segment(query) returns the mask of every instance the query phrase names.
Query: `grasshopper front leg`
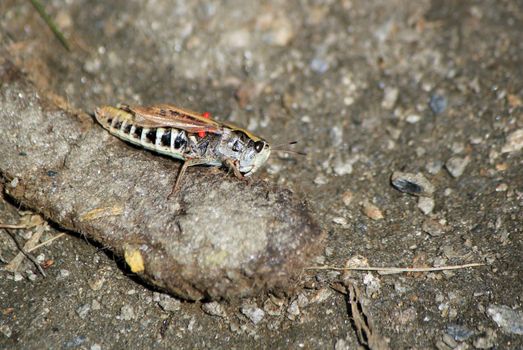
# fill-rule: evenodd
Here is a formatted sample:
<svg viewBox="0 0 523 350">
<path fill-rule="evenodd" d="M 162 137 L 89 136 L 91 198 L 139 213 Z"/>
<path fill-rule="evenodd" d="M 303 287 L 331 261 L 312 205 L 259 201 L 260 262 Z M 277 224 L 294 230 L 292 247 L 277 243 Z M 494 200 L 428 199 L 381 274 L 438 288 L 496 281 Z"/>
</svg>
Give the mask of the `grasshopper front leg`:
<svg viewBox="0 0 523 350">
<path fill-rule="evenodd" d="M 228 168 L 229 169 L 233 171 L 233 173 L 237 179 L 244 181 L 244 182 L 249 185 L 252 183 L 252 179 L 253 178 L 247 177 L 240 172 L 239 167 L 239 162 L 236 160 L 227 159 L 223 162 Z"/>
<path fill-rule="evenodd" d="M 244 180 L 245 178 L 245 176 L 240 172 L 239 167 L 239 163 L 237 160 L 225 159 L 225 161 L 224 162 L 228 169 L 233 171 L 234 174 L 237 179 Z"/>
</svg>

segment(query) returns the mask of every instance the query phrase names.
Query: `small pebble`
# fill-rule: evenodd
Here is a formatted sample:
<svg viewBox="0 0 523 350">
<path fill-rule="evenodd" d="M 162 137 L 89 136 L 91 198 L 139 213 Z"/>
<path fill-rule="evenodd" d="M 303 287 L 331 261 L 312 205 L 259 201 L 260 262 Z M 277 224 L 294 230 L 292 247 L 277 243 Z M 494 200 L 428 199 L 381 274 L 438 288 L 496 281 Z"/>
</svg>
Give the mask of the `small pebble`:
<svg viewBox="0 0 523 350">
<path fill-rule="evenodd" d="M 478 145 L 482 143 L 483 142 L 483 138 L 480 136 L 471 136 L 469 140 L 470 144 L 474 145 Z"/>
<path fill-rule="evenodd" d="M 83 67 L 86 72 L 93 74 L 97 74 L 100 70 L 102 66 L 102 63 L 100 59 L 96 57 L 94 58 L 85 60 L 84 67 Z"/>
<path fill-rule="evenodd" d="M 465 145 L 463 143 L 459 142 L 454 142 L 451 147 L 451 151 L 455 154 L 458 154 L 463 152 L 465 148 Z"/>
<path fill-rule="evenodd" d="M 295 320 L 300 314 L 300 310 L 297 299 L 293 300 L 287 309 L 287 318 L 289 318 L 291 320 Z"/>
<path fill-rule="evenodd" d="M 501 148 L 501 153 L 507 153 L 516 152 L 522 149 L 523 149 L 523 129 L 519 129 L 509 134 L 507 137 L 505 145 Z"/>
<path fill-rule="evenodd" d="M 384 109 L 388 109 L 389 110 L 393 108 L 396 103 L 397 100 L 399 95 L 399 89 L 394 87 L 386 87 L 384 91 L 384 96 L 381 104 Z"/>
<path fill-rule="evenodd" d="M 523 100 L 516 95 L 514 94 L 508 94 L 507 97 L 507 101 L 509 105 L 511 108 L 515 108 L 519 107 L 523 105 Z"/>
<path fill-rule="evenodd" d="M 329 69 L 329 65 L 327 61 L 324 59 L 320 57 L 315 57 L 317 58 L 313 58 L 310 64 L 310 69 L 316 73 L 321 74 L 325 73 Z"/>
<path fill-rule="evenodd" d="M 70 272 L 68 270 L 64 269 L 60 269 L 60 277 L 63 278 L 67 278 L 70 274 Z"/>
<path fill-rule="evenodd" d="M 363 278 L 363 283 L 366 287 L 365 288 L 366 295 L 369 297 L 373 296 L 380 291 L 381 285 L 380 279 L 378 278 L 373 274 L 369 272 Z"/>
<path fill-rule="evenodd" d="M 306 124 L 311 122 L 311 120 L 310 116 L 306 115 L 305 115 L 300 118 L 301 122 L 306 123 Z"/>
<path fill-rule="evenodd" d="M 342 201 L 345 206 L 350 206 L 350 205 L 352 201 L 354 196 L 352 192 L 350 191 L 345 191 L 342 195 Z"/>
<path fill-rule="evenodd" d="M 94 291 L 97 291 L 101 289 L 105 281 L 105 278 L 103 277 L 96 277 L 87 281 L 90 288 Z"/>
<path fill-rule="evenodd" d="M 325 185 L 328 181 L 325 175 L 320 174 L 313 180 L 314 184 L 319 185 Z"/>
<path fill-rule="evenodd" d="M 441 114 L 442 113 L 446 110 L 447 106 L 447 100 L 444 96 L 437 94 L 435 94 L 431 96 L 429 103 L 429 107 L 435 115 Z"/>
<path fill-rule="evenodd" d="M 245 29 L 241 28 L 239 29 L 226 32 L 222 35 L 222 39 L 227 47 L 240 48 L 246 48 L 252 41 L 252 37 L 250 32 Z"/>
<path fill-rule="evenodd" d="M 242 314 L 243 314 L 248 318 L 250 319 L 252 323 L 256 325 L 257 324 L 262 321 L 265 316 L 265 312 L 261 309 L 254 305 L 246 304 L 248 305 L 243 305 L 240 310 Z"/>
<path fill-rule="evenodd" d="M 333 147 L 337 147 L 341 145 L 343 142 L 343 130 L 341 126 L 335 125 L 330 129 L 329 134 L 331 140 L 331 144 Z"/>
<path fill-rule="evenodd" d="M 472 344 L 473 344 L 474 348 L 481 349 L 493 349 L 496 343 L 496 340 L 497 336 L 494 330 L 490 329 L 486 329 L 486 335 L 481 337 L 479 337 L 473 340 Z"/>
<path fill-rule="evenodd" d="M 313 303 L 321 303 L 329 299 L 333 294 L 332 290 L 329 288 L 324 288 L 326 287 L 322 288 L 312 297 L 310 302 Z"/>
<path fill-rule="evenodd" d="M 401 135 L 402 130 L 398 128 L 394 128 L 389 126 L 386 129 L 391 138 L 395 140 L 398 140 Z"/>
<path fill-rule="evenodd" d="M 344 226 L 347 225 L 347 220 L 345 218 L 341 217 L 336 217 L 332 219 L 333 223 Z"/>
<path fill-rule="evenodd" d="M 384 216 L 382 212 L 378 207 L 373 204 L 369 202 L 365 202 L 363 205 L 363 212 L 365 215 L 373 220 L 380 220 L 384 218 Z"/>
<path fill-rule="evenodd" d="M 125 305 L 121 308 L 119 318 L 122 320 L 129 321 L 135 318 L 135 315 L 133 307 L 129 305 Z"/>
<path fill-rule="evenodd" d="M 347 175 L 352 173 L 353 169 L 352 162 L 348 160 L 345 160 L 341 157 L 337 157 L 334 161 L 333 168 L 334 173 L 339 176 Z"/>
<path fill-rule="evenodd" d="M 159 303 L 158 303 L 163 310 L 167 312 L 172 312 L 180 310 L 181 306 L 181 302 L 177 299 L 166 294 L 161 294 Z"/>
<path fill-rule="evenodd" d="M 335 344 L 334 350 L 350 350 L 351 348 L 351 347 L 347 341 L 346 339 L 341 338 L 337 340 Z"/>
<path fill-rule="evenodd" d="M 447 333 L 457 341 L 461 342 L 465 341 L 475 334 L 474 333 L 474 332 L 465 326 L 463 325 L 453 324 L 451 324 L 447 326 Z"/>
<path fill-rule="evenodd" d="M 37 275 L 32 271 L 31 270 L 27 270 L 26 273 L 28 279 L 33 282 L 37 279 Z"/>
<path fill-rule="evenodd" d="M 433 185 L 420 173 L 415 174 L 411 173 L 407 173 L 396 171 L 391 175 L 391 182 L 393 186 L 397 189 L 402 192 L 407 193 L 418 196 L 430 196 L 434 193 L 435 189 Z"/>
<path fill-rule="evenodd" d="M 101 304 L 95 299 L 94 299 L 91 304 L 91 309 L 97 311 L 95 310 L 100 310 L 101 308 Z"/>
<path fill-rule="evenodd" d="M 96 344 L 91 345 L 90 350 L 102 350 L 102 349 L 101 345 L 94 343 Z"/>
<path fill-rule="evenodd" d="M 406 121 L 411 124 L 414 124 L 420 121 L 421 120 L 421 116 L 416 114 L 410 114 L 406 117 Z"/>
<path fill-rule="evenodd" d="M 270 27 L 272 30 L 263 38 L 270 44 L 281 46 L 287 46 L 292 39 L 295 35 L 295 31 L 293 27 L 290 19 L 283 17 L 276 19 L 270 23 Z"/>
<path fill-rule="evenodd" d="M 76 312 L 81 319 L 85 319 L 91 309 L 91 305 L 89 304 L 85 304 L 76 309 Z"/>
<path fill-rule="evenodd" d="M 19 281 L 23 280 L 23 277 L 21 273 L 17 272 L 15 272 L 14 275 L 14 280 L 15 282 L 19 282 Z"/>
<path fill-rule="evenodd" d="M 470 157 L 469 156 L 465 157 L 461 157 L 455 156 L 456 157 L 451 157 L 445 164 L 445 166 L 448 171 L 452 177 L 457 178 L 461 176 L 464 172 L 466 167 L 470 161 Z"/>
<path fill-rule="evenodd" d="M 7 325 L 3 324 L 5 325 L 0 325 L 0 333 L 2 333 L 6 338 L 10 338 L 12 334 L 12 332 L 11 328 Z"/>
<path fill-rule="evenodd" d="M 269 298 L 264 302 L 264 304 L 263 308 L 266 313 L 271 316 L 280 316 L 282 312 L 282 306 L 275 303 Z"/>
<path fill-rule="evenodd" d="M 16 177 L 12 180 L 11 181 L 9 185 L 12 188 L 16 188 L 19 182 L 19 178 L 16 178 Z"/>
<path fill-rule="evenodd" d="M 435 343 L 435 349 L 438 350 L 452 350 L 452 348 L 445 344 L 443 340 L 437 340 Z"/>
<path fill-rule="evenodd" d="M 368 267 L 370 266 L 367 258 L 363 256 L 359 255 L 354 255 L 356 256 L 352 256 L 349 260 L 346 261 L 345 266 L 346 267 Z"/>
<path fill-rule="evenodd" d="M 490 305 L 487 310 L 488 316 L 505 332 L 511 334 L 523 335 L 523 311 L 519 310 L 515 310 L 505 305 Z"/>
<path fill-rule="evenodd" d="M 499 163 L 495 165 L 496 170 L 499 171 L 506 171 L 509 167 L 508 163 Z"/>
<path fill-rule="evenodd" d="M 306 295 L 304 293 L 300 293 L 297 298 L 298 306 L 301 308 L 305 308 L 310 302 Z"/>
<path fill-rule="evenodd" d="M 158 292 L 154 292 L 153 295 L 152 301 L 153 300 L 155 302 L 159 303 L 163 294 Z"/>
<path fill-rule="evenodd" d="M 226 318 L 227 316 L 226 312 L 221 304 L 217 302 L 210 302 L 202 304 L 202 310 L 206 313 L 212 316 L 218 316 L 216 317 Z"/>
<path fill-rule="evenodd" d="M 502 183 L 498 185 L 497 185 L 495 190 L 497 191 L 495 192 L 504 192 L 508 190 L 508 185 L 506 183 Z"/>
<path fill-rule="evenodd" d="M 67 349 L 72 348 L 79 348 L 87 339 L 85 336 L 81 335 L 80 336 L 76 336 L 70 340 L 64 342 L 63 347 L 63 348 Z"/>
<path fill-rule="evenodd" d="M 437 220 L 432 218 L 428 218 L 423 222 L 422 226 L 422 230 L 431 236 L 435 237 L 443 235 L 446 231 L 447 229 L 441 222 Z"/>
<path fill-rule="evenodd" d="M 446 334 L 444 334 L 442 338 L 443 342 L 451 348 L 453 349 L 454 348 L 458 345 L 456 341 L 450 335 Z"/>
<path fill-rule="evenodd" d="M 435 202 L 433 198 L 427 197 L 419 197 L 418 202 L 418 208 L 426 215 L 431 214 L 435 206 Z"/>
<path fill-rule="evenodd" d="M 431 174 L 434 175 L 439 173 L 443 166 L 443 162 L 439 160 L 432 160 L 434 161 L 430 161 L 425 165 L 425 169 Z"/>
</svg>

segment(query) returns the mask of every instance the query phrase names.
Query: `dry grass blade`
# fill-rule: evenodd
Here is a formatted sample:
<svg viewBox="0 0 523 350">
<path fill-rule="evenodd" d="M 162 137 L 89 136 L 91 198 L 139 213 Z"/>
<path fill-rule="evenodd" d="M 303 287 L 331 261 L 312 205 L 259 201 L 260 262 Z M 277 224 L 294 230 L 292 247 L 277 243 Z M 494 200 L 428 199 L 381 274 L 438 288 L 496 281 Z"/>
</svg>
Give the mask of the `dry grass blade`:
<svg viewBox="0 0 523 350">
<path fill-rule="evenodd" d="M 61 233 L 57 235 L 35 246 L 27 250 L 28 254 L 29 253 L 41 247 L 49 244 L 55 240 L 64 236 L 65 234 L 66 233 Z"/>
<path fill-rule="evenodd" d="M 60 42 L 64 48 L 68 51 L 70 51 L 70 47 L 67 41 L 64 36 L 50 17 L 45 10 L 44 7 L 39 0 L 30 0 L 31 3 L 36 10 L 47 25 L 51 30 L 55 36 Z"/>
<path fill-rule="evenodd" d="M 425 272 L 436 272 L 441 271 L 462 269 L 481 266 L 486 265 L 482 263 L 469 263 L 469 264 L 434 267 L 405 268 L 395 267 L 346 267 L 324 266 L 309 267 L 308 270 L 323 270 L 346 271 L 375 271 L 392 274 L 397 273 Z"/>
<path fill-rule="evenodd" d="M 22 229 L 29 228 L 29 226 L 21 224 L 0 224 L 0 229 Z"/>
</svg>

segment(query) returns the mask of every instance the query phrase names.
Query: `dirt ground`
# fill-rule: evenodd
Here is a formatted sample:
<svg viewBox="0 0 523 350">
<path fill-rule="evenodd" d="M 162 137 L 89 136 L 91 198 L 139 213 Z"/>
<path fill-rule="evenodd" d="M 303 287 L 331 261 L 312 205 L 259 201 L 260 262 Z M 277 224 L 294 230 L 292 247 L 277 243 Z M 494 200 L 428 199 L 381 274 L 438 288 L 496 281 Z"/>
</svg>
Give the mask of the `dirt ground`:
<svg viewBox="0 0 523 350">
<path fill-rule="evenodd" d="M 168 102 L 199 111 L 211 111 L 217 118 L 237 123 L 277 144 L 299 140 L 297 149 L 307 152 L 307 157 L 276 153 L 256 177 L 289 188 L 307 201 L 315 219 L 327 236 L 325 249 L 310 265 L 340 267 L 361 263 L 379 267 L 435 267 L 479 263 L 483 266 L 446 271 L 385 274 L 373 271 L 351 272 L 351 282 L 361 290 L 360 300 L 374 331 L 394 349 L 523 349 L 523 40 L 523 1 L 459 1 L 239 1 L 45 1 L 45 7 L 70 44 L 70 52 L 61 45 L 29 2 L 9 0 L 0 3 L 0 48 L 33 81 L 40 94 L 65 101 L 68 105 L 91 114 L 96 106 L 121 102 L 148 104 Z M 32 252 L 38 264 L 45 267 L 45 279 L 27 258 L 16 272 L 0 271 L 0 349 L 235 348 L 259 348 L 354 349 L 366 346 L 357 337 L 348 298 L 337 288 L 345 273 L 332 269 L 303 271 L 306 283 L 286 298 L 266 294 L 237 301 L 186 302 L 156 290 L 137 279 L 118 256 L 73 231 Z M 0 202 L 0 223 L 16 224 L 32 216 L 7 195 Z M 54 222 L 23 230 L 8 230 L 22 243 L 41 233 L 41 242 L 63 232 Z M 19 251 L 7 230 L 0 230 L 0 262 L 7 265 Z"/>
</svg>

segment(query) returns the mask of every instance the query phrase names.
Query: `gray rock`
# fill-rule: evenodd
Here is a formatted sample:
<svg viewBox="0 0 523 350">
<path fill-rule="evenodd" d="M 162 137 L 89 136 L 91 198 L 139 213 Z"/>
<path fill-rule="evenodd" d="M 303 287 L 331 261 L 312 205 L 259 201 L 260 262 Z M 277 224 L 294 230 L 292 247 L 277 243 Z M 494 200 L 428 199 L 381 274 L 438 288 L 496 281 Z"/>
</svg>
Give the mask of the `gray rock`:
<svg viewBox="0 0 523 350">
<path fill-rule="evenodd" d="M 85 319 L 86 315 L 87 316 L 91 309 L 91 305 L 89 304 L 85 304 L 76 309 L 76 312 L 81 319 Z"/>
<path fill-rule="evenodd" d="M 437 115 L 442 113 L 446 110 L 447 106 L 447 100 L 445 96 L 439 94 L 436 94 L 432 95 L 429 102 L 429 106 L 433 113 Z"/>
<path fill-rule="evenodd" d="M 243 305 L 240 310 L 242 314 L 243 314 L 248 318 L 250 319 L 252 323 L 256 325 L 257 324 L 262 321 L 265 316 L 265 312 L 261 309 L 254 305 L 246 304 L 248 305 Z"/>
<path fill-rule="evenodd" d="M 447 230 L 447 227 L 441 223 L 436 219 L 432 218 L 428 218 L 423 222 L 422 226 L 422 230 L 427 233 L 431 236 L 435 237 L 443 235 Z"/>
<path fill-rule="evenodd" d="M 454 156 L 449 159 L 445 164 L 445 166 L 448 171 L 451 175 L 452 177 L 457 178 L 461 176 L 464 172 L 466 167 L 470 161 L 470 157 L 464 157 Z"/>
<path fill-rule="evenodd" d="M 181 302 L 177 299 L 170 296 L 166 294 L 161 294 L 159 304 L 162 309 L 167 312 L 174 312 L 179 310 L 181 306 Z"/>
<path fill-rule="evenodd" d="M 206 313 L 212 316 L 218 316 L 216 317 L 226 318 L 227 314 L 225 310 L 222 305 L 218 302 L 210 302 L 202 304 L 202 310 Z"/>
<path fill-rule="evenodd" d="M 515 131 L 514 131 L 507 136 L 506 142 L 502 148 L 501 151 L 503 153 L 507 153 L 516 152 L 522 149 L 523 149 L 523 129 L 519 129 Z"/>
<path fill-rule="evenodd" d="M 418 208 L 426 215 L 430 214 L 433 210 L 435 206 L 435 202 L 433 198 L 425 197 L 419 197 L 418 202 Z"/>
<path fill-rule="evenodd" d="M 474 331 L 470 329 L 463 325 L 455 324 L 451 324 L 447 326 L 447 334 L 451 336 L 457 341 L 461 342 L 465 341 L 474 335 Z"/>
<path fill-rule="evenodd" d="M 415 174 L 396 171 L 391 175 L 391 182 L 393 186 L 397 189 L 402 192 L 407 193 L 418 196 L 430 196 L 434 193 L 435 189 L 431 182 L 424 177 L 423 174 L 419 173 Z"/>
<path fill-rule="evenodd" d="M 132 320 L 135 318 L 135 314 L 134 310 L 132 306 L 127 304 L 127 305 L 122 306 L 119 317 L 121 320 L 128 321 Z"/>
<path fill-rule="evenodd" d="M 399 95 L 399 89 L 395 87 L 386 87 L 384 91 L 384 96 L 382 102 L 382 107 L 386 109 L 392 109 L 396 103 L 397 100 Z"/>
<path fill-rule="evenodd" d="M 490 305 L 487 310 L 487 313 L 493 320 L 504 332 L 512 334 L 523 335 L 523 311 L 519 310 L 515 310 L 505 305 Z"/>
<path fill-rule="evenodd" d="M 186 299 L 199 300 L 206 296 L 212 298 L 245 296 L 260 293 L 267 289 L 284 290 L 295 288 L 293 280 L 299 276 L 303 268 L 322 248 L 322 232 L 313 220 L 307 207 L 299 196 L 289 191 L 255 179 L 249 186 L 233 177 L 202 167 L 191 167 L 176 198 L 168 199 L 180 162 L 131 147 L 108 134 L 87 115 L 78 111 L 74 114 L 62 110 L 49 100 L 39 97 L 36 90 L 10 61 L 0 60 L 0 113 L 3 126 L 0 130 L 0 173 L 10 181 L 19 178 L 16 188 L 6 187 L 6 192 L 25 206 L 40 212 L 63 227 L 83 234 L 124 257 L 133 272 L 150 283 Z M 51 168 L 60 175 L 50 177 L 46 174 Z M 16 135 L 32 135 L 23 139 Z M 66 278 L 65 270 L 60 274 Z"/>
</svg>

